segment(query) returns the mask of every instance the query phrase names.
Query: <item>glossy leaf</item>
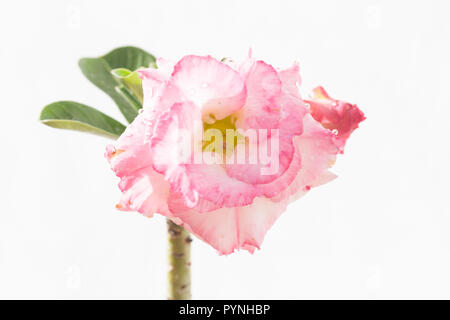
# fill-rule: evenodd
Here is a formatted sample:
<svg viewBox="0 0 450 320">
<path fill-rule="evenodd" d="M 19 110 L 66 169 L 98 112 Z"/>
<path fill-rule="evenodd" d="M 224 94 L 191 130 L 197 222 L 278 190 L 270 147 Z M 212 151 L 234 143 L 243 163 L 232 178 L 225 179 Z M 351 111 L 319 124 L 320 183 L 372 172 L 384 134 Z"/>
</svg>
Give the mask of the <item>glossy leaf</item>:
<svg viewBox="0 0 450 320">
<path fill-rule="evenodd" d="M 93 108 L 73 101 L 60 101 L 48 105 L 43 109 L 40 116 L 40 121 L 44 124 L 56 128 L 80 131 L 94 134 L 114 139 L 117 139 L 125 129 L 125 126 L 116 120 Z"/>
<path fill-rule="evenodd" d="M 139 110 L 143 106 L 140 102 L 137 105 L 132 103 L 121 94 L 121 90 L 116 89 L 117 85 L 123 84 L 112 74 L 112 70 L 120 68 L 131 70 L 132 72 L 140 68 L 156 67 L 154 56 L 136 47 L 120 47 L 99 58 L 83 58 L 79 60 L 79 65 L 84 75 L 94 84 L 106 93 L 113 99 L 128 122 L 132 122 L 137 115 Z"/>
</svg>

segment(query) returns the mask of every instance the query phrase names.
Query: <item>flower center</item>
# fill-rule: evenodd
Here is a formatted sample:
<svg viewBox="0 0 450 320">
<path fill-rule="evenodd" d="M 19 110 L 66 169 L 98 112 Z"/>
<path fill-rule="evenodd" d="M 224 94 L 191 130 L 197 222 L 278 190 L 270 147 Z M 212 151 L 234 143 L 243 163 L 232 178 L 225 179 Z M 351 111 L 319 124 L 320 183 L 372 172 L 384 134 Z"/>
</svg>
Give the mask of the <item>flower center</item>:
<svg viewBox="0 0 450 320">
<path fill-rule="evenodd" d="M 220 153 L 232 151 L 235 147 L 238 142 L 240 135 L 236 129 L 236 125 L 235 125 L 237 118 L 236 114 L 232 114 L 223 119 L 219 120 L 215 119 L 214 115 L 210 114 L 203 121 L 203 132 L 202 151 L 207 152 L 220 152 Z"/>
</svg>

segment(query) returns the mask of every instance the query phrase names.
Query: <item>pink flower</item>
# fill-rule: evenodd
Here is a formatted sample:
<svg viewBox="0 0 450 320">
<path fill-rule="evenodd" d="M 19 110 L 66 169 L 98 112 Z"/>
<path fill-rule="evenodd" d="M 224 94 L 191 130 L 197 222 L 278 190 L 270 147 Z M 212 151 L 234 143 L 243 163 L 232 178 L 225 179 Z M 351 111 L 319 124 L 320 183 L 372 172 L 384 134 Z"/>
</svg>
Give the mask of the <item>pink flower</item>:
<svg viewBox="0 0 450 320">
<path fill-rule="evenodd" d="M 144 109 L 113 146 L 108 146 L 106 155 L 114 171 L 121 180 L 119 186 L 123 194 L 117 208 L 121 210 L 137 211 L 147 216 L 157 213 L 162 214 L 213 246 L 222 254 L 232 253 L 236 249 L 245 249 L 251 252 L 260 246 L 267 231 L 290 203 L 314 187 L 336 178 L 328 170 L 334 162 L 337 154 L 342 152 L 346 140 L 364 117 L 356 106 L 330 99 L 322 88 L 315 89 L 316 96 L 307 104 L 302 100 L 298 90 L 300 80 L 298 64 L 280 72 L 265 62 L 248 57 L 243 63 L 221 62 L 209 56 L 186 56 L 175 64 L 159 59 L 157 69 L 147 69 L 140 72 L 144 91 Z M 258 162 L 247 161 L 253 156 L 252 150 L 265 150 L 270 149 L 268 160 L 262 161 L 261 153 L 257 154 Z M 208 128 L 217 134 L 212 141 L 204 137 Z M 225 139 L 229 131 L 237 134 L 230 140 Z M 245 161 L 240 163 L 238 149 L 243 152 Z M 241 133 L 256 132 L 256 139 Z M 206 158 L 215 160 L 208 162 L 195 160 Z"/>
</svg>

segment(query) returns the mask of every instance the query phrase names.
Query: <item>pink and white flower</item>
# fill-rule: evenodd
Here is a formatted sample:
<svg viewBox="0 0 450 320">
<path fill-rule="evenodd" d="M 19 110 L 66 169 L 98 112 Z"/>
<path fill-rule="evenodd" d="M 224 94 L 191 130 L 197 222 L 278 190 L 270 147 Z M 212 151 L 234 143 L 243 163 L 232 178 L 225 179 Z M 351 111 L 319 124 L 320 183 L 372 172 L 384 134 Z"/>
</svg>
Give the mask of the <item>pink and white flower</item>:
<svg viewBox="0 0 450 320">
<path fill-rule="evenodd" d="M 174 64 L 162 59 L 157 60 L 158 69 L 147 69 L 140 71 L 144 93 L 144 109 L 114 144 L 107 147 L 106 156 L 117 176 L 121 179 L 119 186 L 123 194 L 117 209 L 129 211 L 137 211 L 149 217 L 156 213 L 162 214 L 211 245 L 222 254 L 228 254 L 238 249 L 245 249 L 251 252 L 260 247 L 266 233 L 290 202 L 296 199 L 314 187 L 334 179 L 335 175 L 328 171 L 334 162 L 338 153 L 342 153 L 345 142 L 364 117 L 363 113 L 354 105 L 331 99 L 321 87 L 315 89 L 313 98 L 309 101 L 302 100 L 298 88 L 300 83 L 299 68 L 297 64 L 285 70 L 278 70 L 263 61 L 249 57 L 241 63 L 219 61 L 209 56 L 197 56 L 189 55 Z M 195 137 L 202 134 L 208 127 L 224 134 L 226 130 L 263 130 L 267 144 L 278 143 L 278 152 L 271 155 L 269 163 L 238 163 L 231 161 L 208 163 L 192 161 L 195 157 L 219 153 L 217 149 L 211 150 L 203 145 L 191 148 L 189 152 L 180 158 L 178 150 L 185 148 L 186 141 L 195 141 Z M 238 143 L 224 143 L 223 148 L 232 154 L 238 147 Z M 243 138 L 249 143 L 261 148 L 262 139 L 251 140 Z M 276 161 L 275 170 L 265 174 L 263 169 L 270 166 Z"/>
</svg>

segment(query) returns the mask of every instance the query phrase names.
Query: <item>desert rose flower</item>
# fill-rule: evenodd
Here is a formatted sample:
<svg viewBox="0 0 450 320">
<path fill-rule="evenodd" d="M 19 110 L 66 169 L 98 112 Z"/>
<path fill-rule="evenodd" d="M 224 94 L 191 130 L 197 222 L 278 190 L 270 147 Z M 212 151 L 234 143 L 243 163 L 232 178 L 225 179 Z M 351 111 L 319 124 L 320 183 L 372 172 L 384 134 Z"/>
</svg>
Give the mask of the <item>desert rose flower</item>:
<svg viewBox="0 0 450 320">
<path fill-rule="evenodd" d="M 106 156 L 120 181 L 119 186 L 123 195 L 116 207 L 121 210 L 136 211 L 150 217 L 155 213 L 162 214 L 211 245 L 222 254 L 229 254 L 238 249 L 245 249 L 251 252 L 260 246 L 267 231 L 286 209 L 287 205 L 313 188 L 334 179 L 335 175 L 328 171 L 335 161 L 337 154 L 342 153 L 346 141 L 352 132 L 365 117 L 355 105 L 331 99 L 321 87 L 315 89 L 311 101 L 303 101 L 297 88 L 300 84 L 299 68 L 297 64 L 285 70 L 278 70 L 263 61 L 248 57 L 243 62 L 219 61 L 209 56 L 197 56 L 189 55 L 174 64 L 162 59 L 157 60 L 158 69 L 141 69 L 140 74 L 143 81 L 144 106 L 139 115 L 114 144 L 107 147 Z"/>
</svg>

